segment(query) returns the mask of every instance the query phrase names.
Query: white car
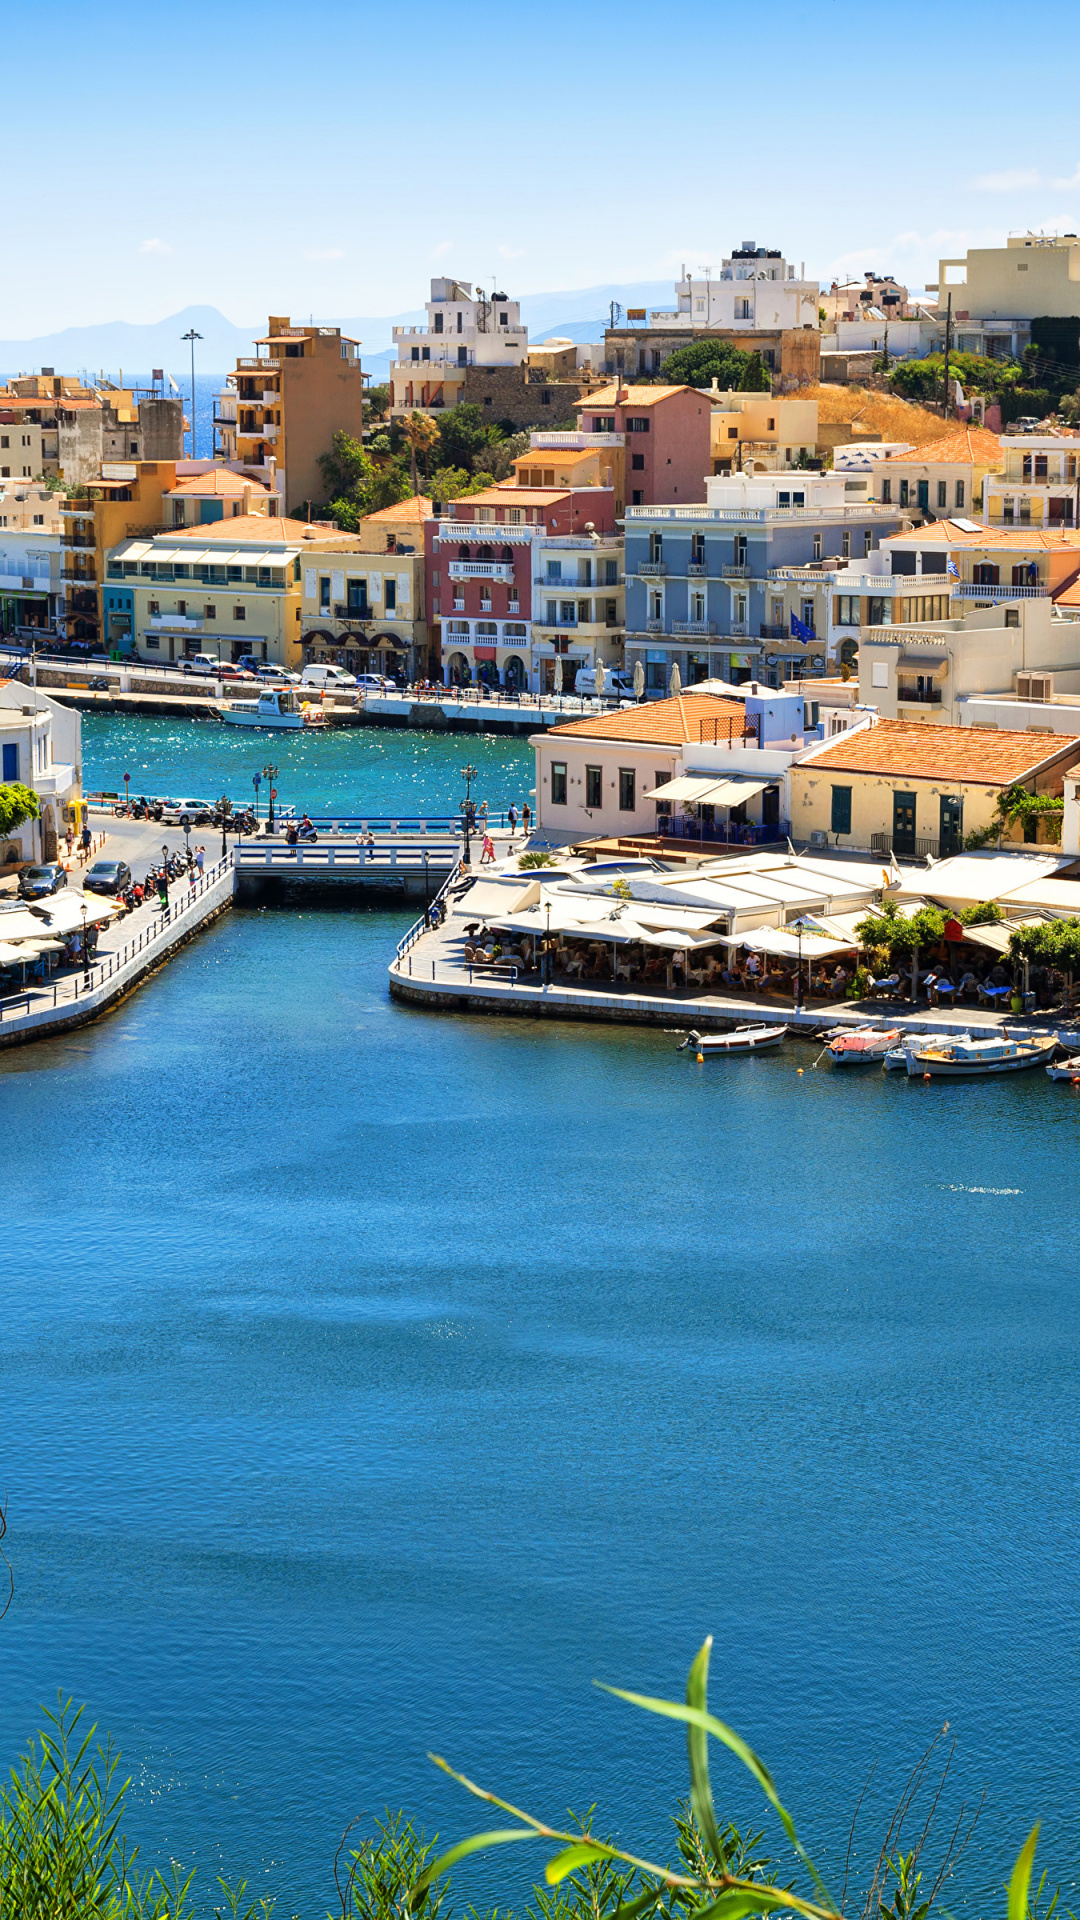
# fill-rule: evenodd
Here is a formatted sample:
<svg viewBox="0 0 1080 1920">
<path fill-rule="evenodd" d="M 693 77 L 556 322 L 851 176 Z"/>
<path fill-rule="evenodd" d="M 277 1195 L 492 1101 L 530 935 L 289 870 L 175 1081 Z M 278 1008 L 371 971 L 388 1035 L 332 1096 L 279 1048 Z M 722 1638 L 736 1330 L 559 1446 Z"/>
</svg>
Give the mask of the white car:
<svg viewBox="0 0 1080 1920">
<path fill-rule="evenodd" d="M 202 825 L 210 821 L 215 810 L 215 803 L 203 799 L 185 798 L 166 803 L 162 818 L 164 824 L 179 825 L 185 817 L 191 825 Z"/>
<path fill-rule="evenodd" d="M 312 663 L 303 669 L 301 680 L 303 685 L 319 688 L 337 688 L 354 689 L 357 685 L 356 676 L 335 665 Z"/>
<path fill-rule="evenodd" d="M 397 684 L 394 680 L 384 676 L 373 674 L 362 674 L 356 677 L 357 688 L 364 691 L 395 693 L 399 691 Z"/>
</svg>

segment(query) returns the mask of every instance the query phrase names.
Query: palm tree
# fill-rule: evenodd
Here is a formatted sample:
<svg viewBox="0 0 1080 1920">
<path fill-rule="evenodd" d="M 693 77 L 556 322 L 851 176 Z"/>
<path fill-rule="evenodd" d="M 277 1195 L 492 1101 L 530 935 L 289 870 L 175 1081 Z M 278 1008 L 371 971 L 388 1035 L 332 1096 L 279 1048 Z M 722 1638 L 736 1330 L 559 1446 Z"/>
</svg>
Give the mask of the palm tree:
<svg viewBox="0 0 1080 1920">
<path fill-rule="evenodd" d="M 414 410 L 404 422 L 403 430 L 410 447 L 411 481 L 414 496 L 418 493 L 417 454 L 423 454 L 426 480 L 427 478 L 431 452 L 439 436 L 438 426 L 429 416 Z"/>
</svg>

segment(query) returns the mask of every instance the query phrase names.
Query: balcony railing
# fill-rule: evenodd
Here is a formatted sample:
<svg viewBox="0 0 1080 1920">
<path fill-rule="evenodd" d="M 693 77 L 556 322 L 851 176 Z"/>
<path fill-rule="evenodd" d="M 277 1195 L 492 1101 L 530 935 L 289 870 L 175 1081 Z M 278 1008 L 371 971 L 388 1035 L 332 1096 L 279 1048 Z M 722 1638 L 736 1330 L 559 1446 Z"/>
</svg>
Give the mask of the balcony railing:
<svg viewBox="0 0 1080 1920">
<path fill-rule="evenodd" d="M 1040 598 L 1048 596 L 1049 588 L 1042 585 L 1016 585 L 1000 583 L 991 585 L 965 583 L 960 585 L 953 585 L 950 590 L 951 597 L 963 599 L 980 599 L 1009 600 L 1019 598 Z M 928 590 L 924 582 L 932 578 L 940 579 L 941 576 L 918 576 L 924 591 Z M 916 589 L 910 585 L 906 585 L 902 590 L 910 593 Z"/>
<path fill-rule="evenodd" d="M 251 370 L 256 371 L 280 369 L 281 363 L 278 359 L 248 357 L 238 359 L 237 364 L 238 370 Z"/>
<path fill-rule="evenodd" d="M 477 560 L 475 561 L 451 561 L 447 570 L 451 579 L 457 580 L 476 579 L 487 579 L 512 584 L 514 577 L 514 568 L 512 562 L 490 560 Z"/>
<path fill-rule="evenodd" d="M 672 635 L 693 636 L 708 636 L 716 633 L 717 629 L 715 623 L 706 621 L 690 621 L 686 622 L 672 621 L 671 630 Z"/>
<path fill-rule="evenodd" d="M 706 562 L 697 562 L 691 561 L 687 567 L 687 574 L 691 577 L 705 577 L 708 573 L 708 566 Z"/>
<path fill-rule="evenodd" d="M 899 838 L 890 833 L 881 832 L 871 834 L 871 852 L 887 855 L 895 851 L 900 856 L 910 858 L 939 857 L 939 839 L 913 837 L 909 839 L 907 837 Z"/>
<path fill-rule="evenodd" d="M 768 640 L 787 640 L 792 638 L 788 628 L 784 625 L 759 623 L 759 637 Z"/>
<path fill-rule="evenodd" d="M 635 570 L 639 575 L 648 577 L 665 575 L 667 568 L 666 562 L 660 559 L 637 563 Z"/>
<path fill-rule="evenodd" d="M 661 633 L 663 628 L 663 624 L 661 619 L 648 619 L 645 623 L 645 631 L 648 633 Z"/>
<path fill-rule="evenodd" d="M 921 689 L 911 686 L 899 685 L 897 692 L 898 702 L 907 704 L 938 705 L 942 703 L 942 691 L 936 688 L 932 689 Z"/>
<path fill-rule="evenodd" d="M 749 563 L 745 562 L 726 564 L 722 566 L 722 576 L 725 580 L 734 579 L 746 579 L 750 577 L 751 571 Z"/>
<path fill-rule="evenodd" d="M 333 618 L 340 621 L 364 622 L 369 621 L 373 618 L 371 608 L 365 604 L 356 607 L 340 603 L 336 603 L 333 608 Z M 320 609 L 320 615 L 325 616 L 325 609 Z"/>
<path fill-rule="evenodd" d="M 562 432 L 532 432 L 531 437 L 531 450 L 586 450 L 625 446 L 626 437 L 624 432 L 593 432 L 574 430 Z"/>
</svg>

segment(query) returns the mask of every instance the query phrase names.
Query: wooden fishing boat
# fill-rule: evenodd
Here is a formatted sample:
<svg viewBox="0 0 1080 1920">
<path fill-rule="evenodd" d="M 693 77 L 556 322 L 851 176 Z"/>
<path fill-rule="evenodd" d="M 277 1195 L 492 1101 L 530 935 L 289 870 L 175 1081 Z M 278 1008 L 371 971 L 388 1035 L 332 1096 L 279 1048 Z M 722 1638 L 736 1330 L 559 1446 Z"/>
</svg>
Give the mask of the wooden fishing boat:
<svg viewBox="0 0 1080 1920">
<path fill-rule="evenodd" d="M 901 1030 L 864 1027 L 841 1031 L 831 1034 L 826 1042 L 825 1051 L 836 1065 L 841 1066 L 880 1063 L 901 1038 Z"/>
<path fill-rule="evenodd" d="M 784 1025 L 770 1027 L 759 1025 L 740 1027 L 727 1033 L 703 1034 L 691 1031 L 680 1046 L 680 1050 L 692 1047 L 702 1055 L 751 1053 L 779 1046 L 788 1030 Z"/>
<path fill-rule="evenodd" d="M 1080 1085 L 1080 1055 L 1071 1055 L 1062 1061 L 1048 1065 L 1046 1071 L 1049 1078 L 1053 1081 L 1070 1081 Z"/>
<path fill-rule="evenodd" d="M 937 1041 L 922 1049 L 913 1049 L 908 1053 L 907 1070 L 910 1077 L 972 1078 L 1017 1071 L 1048 1064 L 1058 1044 L 1055 1037 L 1017 1040 L 1003 1032 L 999 1037 L 974 1039 L 953 1038 Z"/>
</svg>

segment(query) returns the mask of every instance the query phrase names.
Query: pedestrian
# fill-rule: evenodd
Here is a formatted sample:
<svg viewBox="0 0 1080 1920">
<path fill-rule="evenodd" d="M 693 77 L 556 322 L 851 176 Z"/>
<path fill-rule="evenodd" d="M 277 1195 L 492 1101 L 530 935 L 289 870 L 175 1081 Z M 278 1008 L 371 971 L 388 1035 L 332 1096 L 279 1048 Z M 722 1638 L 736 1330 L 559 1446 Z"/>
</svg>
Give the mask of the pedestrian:
<svg viewBox="0 0 1080 1920">
<path fill-rule="evenodd" d="M 485 832 L 483 838 L 481 860 L 480 865 L 490 862 L 494 863 L 496 857 L 494 845 L 489 834 Z"/>
<path fill-rule="evenodd" d="M 205 859 L 205 847 L 201 845 L 196 849 L 195 862 L 200 878 L 203 874 Z"/>
<path fill-rule="evenodd" d="M 531 817 L 531 812 L 527 801 L 524 801 L 522 809 L 522 824 L 523 834 L 527 837 L 530 831 Z"/>
<path fill-rule="evenodd" d="M 70 823 L 67 826 L 65 835 L 68 858 L 70 859 L 73 853 L 74 845 L 74 831 Z"/>
<path fill-rule="evenodd" d="M 511 837 L 516 833 L 517 820 L 517 811 L 515 806 L 512 802 L 508 809 L 508 821 Z"/>
<path fill-rule="evenodd" d="M 82 857 L 84 862 L 89 856 L 92 845 L 92 837 L 88 823 L 83 825 L 80 837 L 80 845 Z"/>
<path fill-rule="evenodd" d="M 295 853 L 298 841 L 298 830 L 296 824 L 290 820 L 286 832 L 286 839 L 287 845 L 292 852 Z"/>
</svg>

